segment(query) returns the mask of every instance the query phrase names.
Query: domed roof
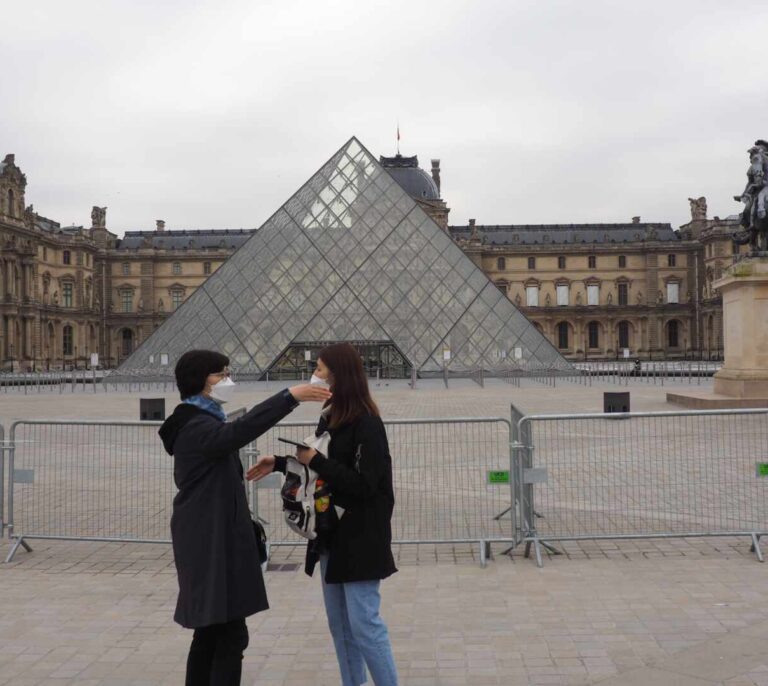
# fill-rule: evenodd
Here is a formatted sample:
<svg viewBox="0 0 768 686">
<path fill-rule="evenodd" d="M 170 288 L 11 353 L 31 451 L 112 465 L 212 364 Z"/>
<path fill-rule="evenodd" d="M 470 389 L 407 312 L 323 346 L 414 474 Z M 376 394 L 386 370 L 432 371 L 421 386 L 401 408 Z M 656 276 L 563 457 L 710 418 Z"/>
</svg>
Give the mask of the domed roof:
<svg viewBox="0 0 768 686">
<path fill-rule="evenodd" d="M 379 162 L 412 198 L 424 200 L 438 200 L 440 196 L 437 186 L 429 174 L 418 167 L 418 156 L 406 157 L 399 154 L 393 157 L 380 156 Z"/>
</svg>

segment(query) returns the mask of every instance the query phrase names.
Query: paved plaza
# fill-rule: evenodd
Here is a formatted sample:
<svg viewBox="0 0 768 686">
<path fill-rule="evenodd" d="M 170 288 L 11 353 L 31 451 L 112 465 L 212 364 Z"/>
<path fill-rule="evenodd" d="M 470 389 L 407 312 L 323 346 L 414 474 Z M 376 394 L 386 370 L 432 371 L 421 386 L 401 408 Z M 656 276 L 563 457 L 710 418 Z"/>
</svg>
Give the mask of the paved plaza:
<svg viewBox="0 0 768 686">
<path fill-rule="evenodd" d="M 510 558 L 499 543 L 487 568 L 480 568 L 476 545 L 402 545 L 395 550 L 400 572 L 383 584 L 383 613 L 389 625 L 402 685 L 564 684 L 647 685 L 768 685 L 768 569 L 756 561 L 744 539 L 728 538 L 571 542 L 558 546 L 564 554 L 546 558 L 542 570 L 516 550 Z M 171 622 L 177 585 L 169 545 L 32 541 L 33 553 L 19 552 L 11 564 L 0 566 L 0 684 L 158 685 L 183 683 L 184 661 L 191 634 Z M 326 627 L 318 578 L 307 579 L 301 570 L 303 546 L 276 549 L 267 581 L 272 610 L 250 618 L 251 643 L 246 655 L 243 683 L 276 686 L 339 684 L 331 641 Z M 508 416 L 510 402 L 529 413 L 602 411 L 604 390 L 631 390 L 633 411 L 675 409 L 664 402 L 667 390 L 692 384 L 577 385 L 559 382 L 556 388 L 528 382 L 522 388 L 488 379 L 484 389 L 464 379 L 445 386 L 439 381 L 421 382 L 415 391 L 399 380 L 373 387 L 386 418 Z M 15 418 L 137 419 L 139 397 L 164 395 L 151 391 L 95 394 L 88 390 L 78 393 L 0 394 L 0 423 L 7 427 Z M 279 387 L 256 384 L 242 388 L 232 406 L 255 403 Z M 291 418 L 314 418 L 317 409 L 302 406 Z M 169 410 L 176 400 L 168 393 Z"/>
</svg>

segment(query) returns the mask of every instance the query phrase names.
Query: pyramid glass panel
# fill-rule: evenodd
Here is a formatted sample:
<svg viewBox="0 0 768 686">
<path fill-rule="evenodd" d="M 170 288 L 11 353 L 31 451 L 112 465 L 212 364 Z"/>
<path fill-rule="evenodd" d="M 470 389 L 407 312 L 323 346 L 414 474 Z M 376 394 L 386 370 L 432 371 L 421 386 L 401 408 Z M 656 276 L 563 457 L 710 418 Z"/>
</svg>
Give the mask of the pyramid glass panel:
<svg viewBox="0 0 768 686">
<path fill-rule="evenodd" d="M 186 349 L 203 346 L 218 349 L 230 356 L 233 368 L 250 370 L 261 376 L 304 369 L 304 351 L 342 340 L 352 341 L 366 359 L 388 366 L 389 373 L 407 375 L 413 370 L 423 375 L 478 369 L 571 369 L 570 364 L 546 340 L 437 224 L 433 221 L 354 137 L 346 144 L 279 209 L 123 363 L 116 375 L 166 375 Z M 451 350 L 450 362 L 443 361 L 445 350 Z M 169 366 L 160 365 L 166 354 Z"/>
</svg>

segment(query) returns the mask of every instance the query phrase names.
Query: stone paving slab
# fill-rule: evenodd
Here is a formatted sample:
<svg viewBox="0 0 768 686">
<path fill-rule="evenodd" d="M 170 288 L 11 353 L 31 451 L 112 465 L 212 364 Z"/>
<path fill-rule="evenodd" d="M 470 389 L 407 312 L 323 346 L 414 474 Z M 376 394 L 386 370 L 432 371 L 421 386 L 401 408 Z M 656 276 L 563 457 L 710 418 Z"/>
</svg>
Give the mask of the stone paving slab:
<svg viewBox="0 0 768 686">
<path fill-rule="evenodd" d="M 471 548 L 448 546 L 400 546 L 396 549 L 400 572 L 383 584 L 384 615 L 389 625 L 403 685 L 513 684 L 661 684 L 695 684 L 762 685 L 768 683 L 768 651 L 761 651 L 768 634 L 768 578 L 765 567 L 738 546 L 703 548 L 690 546 L 668 551 L 663 559 L 629 547 L 618 557 L 575 555 L 550 556 L 542 570 L 516 552 L 511 558 L 498 553 L 484 570 L 478 565 Z M 185 656 L 191 634 L 171 622 L 177 586 L 169 546 L 33 541 L 34 553 L 20 553 L 14 562 L 0 568 L 3 610 L 0 614 L 0 684 L 166 685 L 182 683 Z M 339 683 L 317 577 L 311 580 L 298 571 L 267 573 L 271 610 L 248 619 L 251 633 L 243 683 L 279 686 Z M 275 550 L 275 561 L 283 565 L 301 558 L 302 546 Z"/>
<path fill-rule="evenodd" d="M 730 538 L 572 541 L 557 545 L 562 555 L 546 555 L 542 570 L 518 551 L 508 558 L 499 543 L 487 568 L 480 568 L 477 545 L 406 545 L 395 547 L 400 572 L 383 584 L 383 613 L 389 624 L 402 684 L 410 686 L 449 686 L 495 684 L 628 685 L 675 685 L 768 686 L 768 610 L 768 566 L 759 564 L 749 550 L 749 540 Z M 13 563 L 0 566 L 0 685 L 158 686 L 183 683 L 184 662 L 191 634 L 171 622 L 177 587 L 170 546 L 32 540 L 33 553 L 19 552 Z M 250 618 L 251 644 L 246 654 L 244 684 L 291 686 L 339 684 L 338 674 L 325 620 L 318 578 L 308 580 L 299 569 L 268 573 L 267 583 L 272 610 Z M 484 390 L 471 382 L 422 382 L 414 392 L 400 381 L 373 387 L 386 417 L 508 416 L 510 401 L 529 413 L 601 411 L 603 391 L 631 390 L 633 410 L 665 410 L 665 387 L 642 384 L 628 386 L 558 384 L 557 389 L 529 382 L 522 388 L 488 379 Z M 0 395 L 0 423 L 36 417 L 136 419 L 139 397 L 158 395 L 152 391 L 130 394 Z M 233 405 L 254 403 L 277 390 L 277 384 L 241 387 Z M 285 570 L 303 561 L 302 545 L 276 548 L 273 563 Z M 313 408 L 303 407 L 291 417 L 305 420 L 317 415 Z M 176 399 L 167 395 L 169 409 Z"/>
</svg>

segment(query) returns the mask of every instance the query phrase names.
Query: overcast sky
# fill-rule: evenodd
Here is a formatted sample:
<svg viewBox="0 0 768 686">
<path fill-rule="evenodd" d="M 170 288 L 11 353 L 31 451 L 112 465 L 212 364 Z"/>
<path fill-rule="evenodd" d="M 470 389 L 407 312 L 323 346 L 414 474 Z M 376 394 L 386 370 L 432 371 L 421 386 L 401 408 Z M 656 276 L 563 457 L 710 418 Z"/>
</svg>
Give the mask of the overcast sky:
<svg viewBox="0 0 768 686">
<path fill-rule="evenodd" d="M 353 134 L 375 154 L 394 154 L 396 125 L 400 121 L 402 154 L 417 154 L 424 169 L 432 157 L 441 158 L 443 191 L 453 225 L 475 217 L 480 224 L 626 222 L 634 215 L 679 226 L 690 218 L 687 197 L 707 196 L 710 216 L 726 216 L 741 209 L 730 197 L 744 188 L 748 146 L 757 138 L 768 138 L 768 4 L 764 1 L 689 0 L 629 2 L 521 0 L 275 0 L 39 0 L 5 5 L 0 40 L 0 154 L 13 152 L 28 181 L 26 201 L 40 213 L 63 223 L 90 224 L 91 205 L 108 205 L 107 224 L 115 232 L 153 228 L 155 219 L 166 219 L 168 229 L 257 227 Z"/>
</svg>

